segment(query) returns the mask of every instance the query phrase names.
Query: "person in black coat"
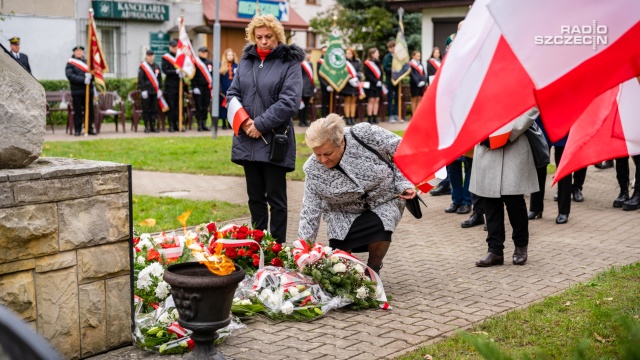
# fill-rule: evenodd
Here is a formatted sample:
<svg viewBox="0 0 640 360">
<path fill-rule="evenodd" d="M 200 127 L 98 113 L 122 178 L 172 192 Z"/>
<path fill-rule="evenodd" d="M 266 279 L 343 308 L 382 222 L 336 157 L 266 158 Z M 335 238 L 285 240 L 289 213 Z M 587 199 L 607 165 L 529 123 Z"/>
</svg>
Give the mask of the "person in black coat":
<svg viewBox="0 0 640 360">
<path fill-rule="evenodd" d="M 349 74 L 351 78 L 340 93 L 344 99 L 344 116 L 346 121 L 346 125 L 355 125 L 356 108 L 357 98 L 359 95 L 359 91 L 360 77 L 362 76 L 361 69 L 361 64 L 354 49 L 349 47 L 345 52 L 346 61 L 350 64 L 347 64 Z"/>
<path fill-rule="evenodd" d="M 411 55 L 410 66 L 411 66 L 410 79 L 411 104 L 412 106 L 412 115 L 414 115 L 418 105 L 422 98 L 423 94 L 426 89 L 427 76 L 424 68 L 421 62 L 421 53 L 418 51 L 413 51 Z"/>
<path fill-rule="evenodd" d="M 237 71 L 238 63 L 238 58 L 235 52 L 230 47 L 223 52 L 219 73 L 220 79 L 220 90 L 219 113 L 219 118 L 223 120 L 223 124 L 222 128 L 223 130 L 227 129 L 227 117 L 226 98 L 226 94 L 232 83 Z M 216 128 L 217 124 L 215 124 Z"/>
<path fill-rule="evenodd" d="M 20 38 L 15 36 L 9 40 L 10 44 L 11 54 L 18 63 L 20 63 L 31 75 L 31 69 L 29 63 L 28 56 L 25 54 L 20 52 Z"/>
<path fill-rule="evenodd" d="M 304 127 L 308 126 L 307 120 L 307 116 L 312 105 L 312 100 L 316 92 L 313 69 L 312 65 L 310 61 L 311 55 L 311 50 L 307 49 L 305 52 L 305 60 L 301 64 L 303 86 L 302 95 L 302 102 L 298 113 L 299 119 L 299 126 Z"/>
<path fill-rule="evenodd" d="M 149 49 L 146 53 L 145 61 L 140 65 L 138 73 L 138 88 L 141 92 L 142 102 L 143 117 L 145 124 L 145 133 L 154 132 L 161 132 L 155 126 L 158 110 L 158 98 L 162 96 L 162 77 L 160 68 L 154 61 L 154 52 Z"/>
<path fill-rule="evenodd" d="M 378 122 L 377 117 L 379 109 L 379 103 L 382 92 L 382 79 L 381 64 L 379 60 L 379 52 L 377 48 L 371 48 L 368 52 L 368 57 L 364 64 L 364 70 L 365 82 L 364 86 L 366 95 L 368 99 L 367 109 L 368 119 L 369 123 L 377 124 Z"/>
<path fill-rule="evenodd" d="M 94 119 L 94 108 L 93 103 L 94 93 L 93 76 L 89 73 L 84 55 L 84 47 L 80 46 L 73 47 L 73 56 L 68 60 L 65 71 L 66 76 L 70 83 L 72 97 L 74 116 L 74 136 L 80 136 L 85 118 L 85 108 L 87 85 L 89 85 L 89 117 L 88 121 L 89 125 L 89 135 L 97 135 L 93 127 Z"/>
<path fill-rule="evenodd" d="M 330 100 L 333 95 L 334 90 L 324 78 L 317 76 L 320 82 L 321 98 L 321 106 L 322 116 L 325 117 L 331 112 L 329 108 L 330 106 Z M 324 57 L 326 53 L 328 48 L 327 46 L 323 46 L 321 49 L 322 54 L 317 63 L 316 68 L 318 74 L 322 65 L 324 61 Z"/>
<path fill-rule="evenodd" d="M 427 74 L 428 84 L 431 84 L 436 73 L 439 69 L 441 65 L 441 55 L 439 47 L 434 47 L 430 58 L 427 62 Z"/>
<path fill-rule="evenodd" d="M 237 134 L 233 139 L 231 160 L 235 163 L 243 166 L 245 172 L 251 217 L 251 222 L 258 229 L 266 230 L 270 211 L 269 229 L 276 240 L 281 243 L 286 242 L 287 214 L 286 173 L 295 170 L 296 147 L 292 120 L 299 108 L 302 91 L 302 75 L 299 63 L 305 59 L 304 51 L 296 45 L 286 45 L 286 40 L 282 24 L 272 15 L 261 15 L 253 18 L 246 30 L 248 45 L 244 48 L 242 58 L 231 86 L 227 92 L 227 100 L 229 104 L 236 100 L 242 105 L 249 117 L 243 120 Z M 285 134 L 287 141 L 276 148 L 284 154 L 281 159 L 270 157 L 270 150 L 276 134 Z"/>
<path fill-rule="evenodd" d="M 164 95 L 169 107 L 168 116 L 169 128 L 169 132 L 178 131 L 179 107 L 179 85 L 180 81 L 183 81 L 183 91 L 187 90 L 186 85 L 182 79 L 183 79 L 186 74 L 176 67 L 175 60 L 178 42 L 176 39 L 172 39 L 169 44 L 170 52 L 163 55 L 161 66 L 161 71 L 165 74 Z"/>
<path fill-rule="evenodd" d="M 208 50 L 205 46 L 198 49 L 198 56 L 201 63 L 196 65 L 196 72 L 194 77 L 191 82 L 196 111 L 196 117 L 198 124 L 198 131 L 209 131 L 210 129 L 205 125 L 208 118 L 208 111 L 211 100 L 211 90 L 213 71 L 213 64 L 208 58 Z"/>
</svg>

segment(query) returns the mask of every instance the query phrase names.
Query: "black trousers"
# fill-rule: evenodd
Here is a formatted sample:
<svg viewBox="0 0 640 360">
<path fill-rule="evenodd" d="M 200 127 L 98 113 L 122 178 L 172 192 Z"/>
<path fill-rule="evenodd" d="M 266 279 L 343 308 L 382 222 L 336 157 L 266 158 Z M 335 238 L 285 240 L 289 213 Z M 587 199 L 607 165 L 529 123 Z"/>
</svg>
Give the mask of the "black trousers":
<svg viewBox="0 0 640 360">
<path fill-rule="evenodd" d="M 252 223 L 256 229 L 266 230 L 269 222 L 269 230 L 278 243 L 284 243 L 286 240 L 287 218 L 287 212 L 286 169 L 278 166 L 263 162 L 248 161 L 243 164 L 247 186 L 247 191 L 249 199 L 248 203 L 251 215 Z M 270 222 L 269 219 L 269 209 L 270 211 Z"/>
<path fill-rule="evenodd" d="M 305 106 L 302 110 L 301 108 L 298 113 L 300 126 L 301 125 L 309 124 L 307 122 L 307 114 L 309 113 L 310 105 L 311 107 L 310 101 L 311 97 L 302 97 L 302 100 Z"/>
<path fill-rule="evenodd" d="M 196 111 L 195 116 L 198 121 L 204 121 L 206 126 L 206 121 L 208 118 L 208 109 L 211 102 L 211 97 L 210 90 L 206 87 L 200 89 L 201 94 L 197 95 L 198 94 L 193 94 L 195 105 Z"/>
<path fill-rule="evenodd" d="M 170 129 L 172 128 L 176 130 L 178 129 L 179 101 L 179 96 L 177 89 L 173 89 L 169 88 L 171 89 L 166 89 L 164 93 L 164 97 L 167 102 L 169 109 L 167 113 L 167 117 Z"/>
<path fill-rule="evenodd" d="M 629 166 L 629 157 L 625 157 L 621 158 L 617 158 L 615 163 L 616 169 L 616 176 L 620 186 L 624 191 L 624 187 L 628 188 L 630 182 L 629 175 L 630 171 Z M 636 167 L 635 172 L 635 187 L 640 189 L 640 155 L 633 155 L 632 158 Z"/>
<path fill-rule="evenodd" d="M 582 189 L 586 176 L 586 168 L 583 168 L 564 178 L 558 181 L 557 185 L 558 195 L 558 214 L 570 214 L 571 204 L 571 197 L 573 189 Z M 547 167 L 536 168 L 540 191 L 531 194 L 530 211 L 535 212 L 543 212 L 544 208 L 544 200 L 547 172 Z M 559 165 L 565 148 L 564 146 L 554 146 L 554 158 L 556 165 Z"/>
<path fill-rule="evenodd" d="M 72 99 L 74 114 L 74 129 L 76 133 L 80 133 L 84 124 L 85 118 L 85 94 L 78 95 L 72 95 Z M 93 93 L 93 89 L 90 88 L 89 97 L 89 120 L 88 118 L 89 129 L 94 130 L 94 108 L 93 104 L 94 98 Z"/>
<path fill-rule="evenodd" d="M 527 207 L 524 199 L 524 195 L 503 195 L 499 198 L 484 198 L 486 213 L 485 212 L 488 234 L 487 240 L 488 246 L 488 251 L 499 256 L 503 256 L 505 238 L 504 211 L 504 205 L 506 209 L 513 231 L 512 238 L 516 247 L 523 247 L 528 245 L 529 235 L 528 228 Z"/>
<path fill-rule="evenodd" d="M 148 99 L 142 99 L 142 106 L 144 123 L 146 128 L 150 128 L 152 122 L 156 120 L 159 106 L 158 103 L 157 94 L 149 94 Z"/>
<path fill-rule="evenodd" d="M 486 214 L 485 213 L 485 205 L 484 198 L 480 196 L 474 195 L 476 194 L 471 193 L 473 212 L 482 215 Z"/>
<path fill-rule="evenodd" d="M 333 92 L 327 92 L 326 87 L 320 86 L 321 94 L 322 95 L 321 99 L 321 103 L 322 117 L 326 117 L 329 113 L 329 109 L 331 96 L 333 96 Z"/>
</svg>

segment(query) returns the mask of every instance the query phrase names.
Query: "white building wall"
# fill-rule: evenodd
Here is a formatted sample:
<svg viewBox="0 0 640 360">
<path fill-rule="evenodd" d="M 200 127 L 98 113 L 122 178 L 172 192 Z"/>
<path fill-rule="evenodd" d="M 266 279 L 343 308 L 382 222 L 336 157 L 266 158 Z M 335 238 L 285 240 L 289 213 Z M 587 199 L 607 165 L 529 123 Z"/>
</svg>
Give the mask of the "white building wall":
<svg viewBox="0 0 640 360">
<path fill-rule="evenodd" d="M 469 10 L 469 6 L 463 6 L 461 7 L 438 8 L 424 9 L 422 13 L 422 48 L 423 60 L 427 60 L 433 49 L 434 45 L 433 41 L 434 33 L 434 27 L 433 18 L 440 18 L 465 17 Z"/>
<path fill-rule="evenodd" d="M 310 22 L 310 20 L 321 12 L 325 12 L 336 5 L 336 0 L 316 0 L 316 5 L 307 4 L 307 0 L 289 0 L 290 7 L 296 11 L 305 21 Z M 292 41 L 304 49 L 304 48 L 311 47 L 320 46 L 322 39 L 318 38 L 317 44 L 307 44 L 307 33 L 302 31 L 296 31 L 296 34 L 293 36 Z"/>
</svg>

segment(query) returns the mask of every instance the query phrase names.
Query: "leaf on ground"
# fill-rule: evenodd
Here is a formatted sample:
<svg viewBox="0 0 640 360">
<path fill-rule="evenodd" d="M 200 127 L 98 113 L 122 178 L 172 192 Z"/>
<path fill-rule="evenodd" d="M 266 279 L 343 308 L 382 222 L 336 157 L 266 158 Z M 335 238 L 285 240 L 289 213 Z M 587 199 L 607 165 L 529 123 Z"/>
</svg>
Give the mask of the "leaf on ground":
<svg viewBox="0 0 640 360">
<path fill-rule="evenodd" d="M 152 227 L 156 225 L 156 220 L 152 218 L 148 218 L 139 223 L 140 226 L 147 227 Z"/>
<path fill-rule="evenodd" d="M 598 334 L 594 332 L 594 336 L 596 339 L 597 340 L 602 343 L 610 342 L 614 341 L 614 338 L 609 338 L 607 339 L 602 337 Z"/>
<path fill-rule="evenodd" d="M 186 224 L 187 220 L 191 214 L 191 212 L 193 211 L 189 210 L 180 215 L 177 219 L 182 226 L 186 228 Z"/>
<path fill-rule="evenodd" d="M 424 355 L 423 359 L 429 360 L 433 360 L 433 356 L 428 354 L 427 354 L 425 355 Z"/>
<path fill-rule="evenodd" d="M 488 336 L 488 333 L 483 331 L 475 331 L 477 332 L 473 332 L 473 334 L 480 334 Z"/>
<path fill-rule="evenodd" d="M 571 304 L 571 303 L 572 302 L 568 301 L 563 305 L 568 306 L 572 305 Z"/>
<path fill-rule="evenodd" d="M 602 300 L 612 301 L 613 299 L 613 297 L 609 298 L 605 298 Z"/>
</svg>

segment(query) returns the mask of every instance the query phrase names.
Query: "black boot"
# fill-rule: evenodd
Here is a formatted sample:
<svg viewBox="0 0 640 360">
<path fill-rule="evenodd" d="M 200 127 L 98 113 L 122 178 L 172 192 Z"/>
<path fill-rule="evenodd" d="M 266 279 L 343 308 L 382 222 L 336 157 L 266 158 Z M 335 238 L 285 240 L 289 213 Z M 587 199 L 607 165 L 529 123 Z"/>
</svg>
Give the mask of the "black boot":
<svg viewBox="0 0 640 360">
<path fill-rule="evenodd" d="M 150 120 L 150 131 L 155 133 L 156 132 L 155 123 L 155 119 L 151 119 L 153 120 Z"/>
<path fill-rule="evenodd" d="M 176 130 L 176 122 L 170 119 L 169 122 L 169 132 L 175 132 Z"/>
<path fill-rule="evenodd" d="M 629 200 L 625 201 L 622 206 L 623 211 L 624 210 L 630 211 L 637 210 L 640 206 L 640 185 L 635 185 L 633 194 Z"/>
<path fill-rule="evenodd" d="M 620 192 L 618 196 L 613 202 L 613 207 L 616 208 L 620 208 L 622 207 L 624 202 L 628 200 L 629 200 L 628 183 L 624 183 L 623 185 L 621 182 L 620 187 Z"/>
<path fill-rule="evenodd" d="M 150 133 L 151 129 L 151 122 L 149 121 L 145 121 L 145 126 L 144 133 Z"/>
<path fill-rule="evenodd" d="M 207 119 L 206 121 L 206 119 L 202 121 L 202 127 L 203 131 L 210 131 L 210 128 L 206 126 Z"/>
<path fill-rule="evenodd" d="M 368 115 L 367 119 L 368 123 L 372 124 L 373 122 L 373 117 L 370 115 Z"/>
<path fill-rule="evenodd" d="M 378 121 L 377 116 L 373 116 L 373 124 L 378 124 Z"/>
</svg>

